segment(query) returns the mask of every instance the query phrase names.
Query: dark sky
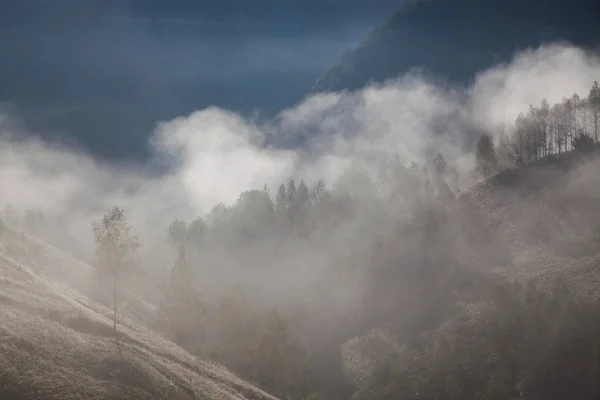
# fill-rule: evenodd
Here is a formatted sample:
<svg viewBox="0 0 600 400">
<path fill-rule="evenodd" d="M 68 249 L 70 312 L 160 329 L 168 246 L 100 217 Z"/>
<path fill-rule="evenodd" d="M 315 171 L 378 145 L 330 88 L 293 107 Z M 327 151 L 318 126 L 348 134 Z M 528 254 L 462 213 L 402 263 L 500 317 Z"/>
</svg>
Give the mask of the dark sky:
<svg viewBox="0 0 600 400">
<path fill-rule="evenodd" d="M 376 24 L 386 19 L 398 6 L 401 0 L 185 0 L 0 0 L 0 101 L 30 129 L 43 136 L 73 140 L 101 157 L 116 158 L 144 157 L 147 138 L 156 122 L 214 105 L 246 113 L 257 111 L 269 115 L 300 100 L 320 75 L 337 60 L 342 53 L 356 46 Z"/>
</svg>

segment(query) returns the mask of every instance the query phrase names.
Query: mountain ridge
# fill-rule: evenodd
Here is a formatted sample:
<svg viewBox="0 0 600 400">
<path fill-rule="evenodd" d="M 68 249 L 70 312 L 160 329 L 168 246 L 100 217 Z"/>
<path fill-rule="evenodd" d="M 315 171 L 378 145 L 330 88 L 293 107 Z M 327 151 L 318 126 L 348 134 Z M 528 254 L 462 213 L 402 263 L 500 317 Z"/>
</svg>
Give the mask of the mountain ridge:
<svg viewBox="0 0 600 400">
<path fill-rule="evenodd" d="M 600 16 L 600 3 L 591 0 L 559 1 L 548 3 L 540 0 L 508 1 L 444 0 L 412 0 L 400 7 L 390 18 L 374 28 L 358 47 L 345 53 L 338 64 L 331 67 L 313 86 L 311 93 L 359 89 L 373 82 L 379 83 L 403 74 L 414 68 L 421 69 L 425 74 L 456 84 L 467 84 L 477 73 L 498 63 L 507 61 L 515 52 L 550 42 L 562 41 L 588 49 L 595 48 L 600 45 L 600 36 L 596 22 Z"/>
</svg>

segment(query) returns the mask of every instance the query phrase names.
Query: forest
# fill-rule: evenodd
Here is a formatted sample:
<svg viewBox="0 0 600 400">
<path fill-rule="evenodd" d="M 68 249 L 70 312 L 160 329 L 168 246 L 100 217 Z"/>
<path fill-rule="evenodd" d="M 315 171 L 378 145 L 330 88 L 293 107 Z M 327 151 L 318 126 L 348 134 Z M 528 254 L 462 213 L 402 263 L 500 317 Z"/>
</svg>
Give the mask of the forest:
<svg viewBox="0 0 600 400">
<path fill-rule="evenodd" d="M 90 296 L 114 309 L 114 329 L 118 331 L 119 303 L 128 292 L 136 291 L 157 306 L 153 328 L 197 356 L 223 364 L 238 375 L 282 399 L 565 399 L 594 399 L 600 396 L 600 303 L 597 293 L 578 290 L 562 276 L 542 284 L 534 279 L 512 279 L 492 271 L 515 263 L 514 254 L 492 229 L 479 221 L 468 196 L 474 189 L 464 187 L 451 161 L 438 152 L 428 163 L 406 165 L 396 156 L 375 172 L 357 161 L 331 185 L 294 178 L 277 186 L 242 190 L 235 205 L 218 204 L 211 212 L 190 221 L 177 219 L 164 228 L 164 244 L 142 243 L 127 218 L 127 211 L 116 206 L 94 223 L 90 232 L 96 246 L 93 262 L 97 272 L 90 283 Z M 553 106 L 544 100 L 527 110 L 501 132 L 482 132 L 475 147 L 473 174 L 483 185 L 504 173 L 574 158 L 577 163 L 590 162 L 599 141 L 600 87 L 597 81 L 583 98 L 576 94 Z M 5 206 L 4 220 L 50 242 L 60 224 L 41 210 L 19 210 L 17 205 Z M 590 255 L 600 253 L 600 224 L 590 220 L 578 240 Z M 146 269 L 139 248 L 149 247 L 169 261 L 159 269 Z"/>
</svg>

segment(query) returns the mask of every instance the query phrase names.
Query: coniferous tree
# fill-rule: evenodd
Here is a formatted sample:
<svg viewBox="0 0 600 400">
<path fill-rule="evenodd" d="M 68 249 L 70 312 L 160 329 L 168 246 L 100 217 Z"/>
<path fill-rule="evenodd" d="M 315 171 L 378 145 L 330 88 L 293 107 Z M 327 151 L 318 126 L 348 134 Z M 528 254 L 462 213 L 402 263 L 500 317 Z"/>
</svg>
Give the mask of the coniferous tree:
<svg viewBox="0 0 600 400">
<path fill-rule="evenodd" d="M 287 194 L 287 198 L 290 203 L 291 204 L 294 200 L 296 197 L 296 187 L 293 179 L 289 181 L 288 185 Z"/>
<path fill-rule="evenodd" d="M 306 207 L 309 201 L 309 199 L 310 195 L 309 190 L 304 180 L 302 179 L 299 185 L 297 193 L 297 197 L 296 199 L 298 204 L 300 208 L 302 208 Z"/>
<path fill-rule="evenodd" d="M 310 192 L 304 180 L 302 179 L 299 184 L 294 205 L 295 209 L 295 214 L 294 218 L 296 226 L 298 229 L 300 234 L 304 235 L 308 234 L 308 217 L 310 205 Z"/>
<path fill-rule="evenodd" d="M 294 228 L 294 219 L 296 215 L 297 207 L 297 198 L 296 200 L 297 193 L 295 184 L 293 179 L 288 182 L 287 196 L 287 200 L 288 204 L 287 213 L 288 220 L 293 231 Z"/>
<path fill-rule="evenodd" d="M 284 184 L 281 184 L 279 188 L 276 196 L 275 209 L 277 215 L 284 215 L 287 209 L 287 202 L 288 204 L 286 189 Z"/>
</svg>

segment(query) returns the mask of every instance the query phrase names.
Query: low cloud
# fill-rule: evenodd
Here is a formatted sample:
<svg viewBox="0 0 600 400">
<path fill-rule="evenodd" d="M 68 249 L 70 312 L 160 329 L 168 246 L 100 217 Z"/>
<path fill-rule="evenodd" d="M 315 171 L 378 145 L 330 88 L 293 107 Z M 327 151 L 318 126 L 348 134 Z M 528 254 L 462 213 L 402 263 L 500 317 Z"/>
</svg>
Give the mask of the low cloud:
<svg viewBox="0 0 600 400">
<path fill-rule="evenodd" d="M 233 204 L 241 191 L 270 185 L 273 194 L 278 184 L 292 177 L 303 178 L 313 182 L 320 178 L 332 183 L 353 160 L 375 168 L 389 157 L 396 155 L 405 163 L 426 163 L 439 150 L 466 178 L 474 160 L 469 150 L 474 140 L 464 132 L 480 129 L 494 130 L 503 125 L 513 123 L 518 114 L 545 97 L 553 103 L 575 92 L 585 96 L 593 80 L 600 77 L 600 63 L 598 57 L 564 44 L 556 44 L 518 54 L 511 63 L 493 68 L 480 74 L 472 87 L 465 90 L 453 90 L 439 87 L 415 73 L 358 91 L 316 95 L 281 113 L 270 121 L 258 122 L 219 108 L 210 108 L 158 124 L 151 140 L 156 160 L 167 161 L 170 170 L 158 176 L 142 166 L 106 164 L 81 151 L 48 143 L 30 136 L 16 135 L 12 125 L 0 124 L 3 132 L 0 147 L 0 203 L 13 203 L 20 209 L 41 208 L 56 215 L 69 213 L 77 217 L 65 227 L 72 230 L 71 237 L 81 238 L 83 248 L 90 248 L 89 222 L 113 204 L 123 206 L 139 232 L 155 241 L 174 217 L 190 219 L 208 212 L 218 203 Z M 274 148 L 269 144 L 284 137 L 288 143 L 303 137 L 301 148 Z"/>
<path fill-rule="evenodd" d="M 472 116 L 478 123 L 496 130 L 503 125 L 513 123 L 520 113 L 526 113 L 530 104 L 539 105 L 542 99 L 548 100 L 550 104 L 559 103 L 563 99 L 576 93 L 583 97 L 587 96 L 594 80 L 600 79 L 600 56 L 582 49 L 559 43 L 543 46 L 537 49 L 530 49 L 516 55 L 510 64 L 497 66 L 480 74 L 469 92 Z"/>
</svg>

